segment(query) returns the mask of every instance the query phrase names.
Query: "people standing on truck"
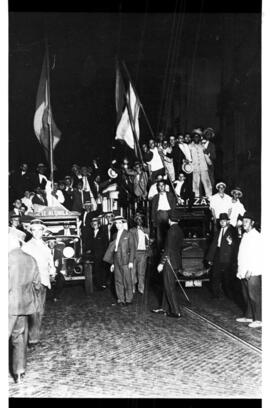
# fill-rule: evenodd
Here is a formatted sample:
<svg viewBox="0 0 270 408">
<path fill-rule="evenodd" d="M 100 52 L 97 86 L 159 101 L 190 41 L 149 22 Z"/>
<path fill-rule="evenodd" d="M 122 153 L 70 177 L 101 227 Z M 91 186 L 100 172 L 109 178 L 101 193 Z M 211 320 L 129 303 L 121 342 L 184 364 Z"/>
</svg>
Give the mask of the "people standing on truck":
<svg viewBox="0 0 270 408">
<path fill-rule="evenodd" d="M 168 219 L 169 229 L 166 238 L 163 255 L 157 269 L 158 273 L 163 273 L 163 291 L 162 304 L 156 309 L 151 310 L 154 313 L 166 314 L 167 317 L 180 318 L 181 314 L 180 308 L 178 303 L 176 287 L 176 279 L 177 273 L 182 267 L 182 257 L 181 253 L 183 248 L 184 236 L 182 229 L 178 224 L 179 218 L 176 211 L 172 211 Z"/>
<path fill-rule="evenodd" d="M 237 248 L 236 235 L 234 228 L 229 224 L 229 218 L 227 213 L 221 213 L 219 216 L 220 229 L 215 234 L 206 256 L 206 259 L 211 267 L 211 282 L 213 298 L 220 298 L 222 291 L 230 298 L 233 298 L 233 280 L 235 275 L 234 272 L 234 265 L 236 261 L 236 252 Z"/>
<path fill-rule="evenodd" d="M 46 227 L 42 221 L 37 219 L 31 221 L 30 226 L 30 231 L 32 234 L 32 239 L 22 245 L 22 250 L 33 257 L 36 261 L 38 266 L 41 282 L 40 292 L 39 294 L 37 311 L 30 316 L 29 323 L 29 333 L 28 346 L 34 348 L 39 343 L 42 319 L 44 312 L 47 289 L 51 289 L 51 279 L 54 279 L 55 275 L 55 269 L 52 255 L 50 250 L 43 239 L 43 235 L 46 229 Z"/>
<path fill-rule="evenodd" d="M 155 141 L 151 138 L 149 141 L 149 152 L 151 152 L 153 156 L 152 156 L 151 160 L 147 161 L 148 166 L 149 166 L 151 176 L 151 180 L 153 183 L 158 175 L 162 175 L 162 177 L 165 173 L 165 169 L 161 158 L 160 152 L 161 154 L 161 147 L 160 149 L 155 145 Z"/>
<path fill-rule="evenodd" d="M 209 198 L 212 194 L 212 187 L 208 171 L 208 167 L 203 147 L 200 141 L 201 140 L 202 132 L 200 129 L 194 129 L 192 133 L 193 133 L 193 142 L 189 146 L 190 151 L 192 160 L 193 173 L 193 191 L 196 198 L 200 197 L 200 186 L 202 182 L 204 189 L 205 195 Z"/>
<path fill-rule="evenodd" d="M 214 131 L 212 128 L 208 128 L 203 131 L 202 143 L 208 167 L 208 171 L 210 180 L 211 181 L 212 189 L 213 189 L 215 184 L 214 173 L 214 166 L 216 158 L 216 150 L 215 145 L 212 141 L 215 135 Z"/>
<path fill-rule="evenodd" d="M 262 249 L 261 234 L 254 228 L 255 218 L 253 214 L 246 212 L 243 216 L 243 225 L 244 233 L 239 247 L 238 258 L 238 266 L 237 277 L 241 282 L 242 290 L 245 306 L 244 316 L 236 319 L 237 322 L 244 323 L 249 323 L 248 326 L 252 328 L 258 328 L 262 327 L 261 300 L 261 286 L 262 264 Z"/>
</svg>

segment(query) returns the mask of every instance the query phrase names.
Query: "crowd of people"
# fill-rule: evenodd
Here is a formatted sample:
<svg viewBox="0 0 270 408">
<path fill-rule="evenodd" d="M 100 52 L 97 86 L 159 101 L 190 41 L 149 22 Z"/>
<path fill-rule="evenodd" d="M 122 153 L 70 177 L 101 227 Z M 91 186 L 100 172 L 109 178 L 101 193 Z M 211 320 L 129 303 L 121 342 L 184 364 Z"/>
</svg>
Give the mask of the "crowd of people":
<svg viewBox="0 0 270 408">
<path fill-rule="evenodd" d="M 255 217 L 246 209 L 241 201 L 243 194 L 241 188 L 235 187 L 226 195 L 227 184 L 222 181 L 215 184 L 214 169 L 216 157 L 213 128 L 198 128 L 189 133 L 170 136 L 167 140 L 162 134 L 141 147 L 141 160 L 132 163 L 125 157 L 120 161 L 112 160 L 106 170 L 105 177 L 95 159 L 90 166 L 73 165 L 70 172 L 62 179 L 58 179 L 56 170 L 52 181 L 46 171 L 46 165 L 39 163 L 34 173 L 30 171 L 27 163 L 23 163 L 18 171 L 10 174 L 10 193 L 13 197 L 9 215 L 10 222 L 9 233 L 10 331 L 14 351 L 13 360 L 13 374 L 16 382 L 20 382 L 25 373 L 26 347 L 34 348 L 38 344 L 47 291 L 53 282 L 53 300 L 59 300 L 64 283 L 64 277 L 58 273 L 61 268 L 61 256 L 52 242 L 49 247 L 43 239 L 47 227 L 36 215 L 45 207 L 63 208 L 80 216 L 80 230 L 75 233 L 81 236 L 83 255 L 93 260 L 95 284 L 97 291 L 112 287 L 118 307 L 126 307 L 132 304 L 136 291 L 140 297 L 144 295 L 147 259 L 155 253 L 157 270 L 163 277 L 163 295 L 162 304 L 152 312 L 176 318 L 182 317 L 177 298 L 176 285 L 177 273 L 183 269 L 181 253 L 184 246 L 184 234 L 181 224 L 181 211 L 190 211 L 196 199 L 204 196 L 211 213 L 211 223 L 212 241 L 204 258 L 211 269 L 211 281 L 212 297 L 219 299 L 222 289 L 231 300 L 236 278 L 240 280 L 246 309 L 243 317 L 238 317 L 237 322 L 247 322 L 251 328 L 261 327 L 261 269 L 256 261 L 260 250 L 260 234 L 254 227 Z M 24 221 L 29 214 L 32 218 L 27 229 Z M 63 235 L 68 235 L 69 226 L 63 225 Z"/>
</svg>

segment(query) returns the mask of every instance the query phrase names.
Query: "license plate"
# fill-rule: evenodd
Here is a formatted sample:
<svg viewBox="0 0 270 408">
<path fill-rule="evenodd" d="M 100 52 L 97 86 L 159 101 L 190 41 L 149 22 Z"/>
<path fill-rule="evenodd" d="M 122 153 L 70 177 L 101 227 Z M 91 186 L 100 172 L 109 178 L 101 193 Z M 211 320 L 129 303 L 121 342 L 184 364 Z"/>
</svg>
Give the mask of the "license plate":
<svg viewBox="0 0 270 408">
<path fill-rule="evenodd" d="M 65 277 L 66 282 L 67 281 L 80 280 L 85 280 L 85 276 L 68 276 L 70 277 Z"/>
<path fill-rule="evenodd" d="M 185 287 L 202 287 L 202 281 L 200 280 L 192 280 L 188 281 L 185 281 Z"/>
</svg>

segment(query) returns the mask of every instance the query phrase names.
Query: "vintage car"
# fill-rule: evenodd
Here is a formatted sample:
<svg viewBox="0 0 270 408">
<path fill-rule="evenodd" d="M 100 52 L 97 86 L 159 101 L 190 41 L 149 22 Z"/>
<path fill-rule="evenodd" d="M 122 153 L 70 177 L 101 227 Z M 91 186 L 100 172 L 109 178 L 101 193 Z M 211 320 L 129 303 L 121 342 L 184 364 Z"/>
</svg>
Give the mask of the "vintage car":
<svg viewBox="0 0 270 408">
<path fill-rule="evenodd" d="M 82 243 L 79 224 L 79 213 L 71 212 L 59 208 L 47 207 L 37 214 L 32 214 L 23 221 L 25 229 L 29 228 L 31 219 L 37 218 L 43 221 L 47 228 L 43 238 L 49 247 L 53 248 L 57 251 L 59 259 L 55 262 L 58 267 L 58 272 L 62 273 L 66 282 L 72 282 L 76 281 L 83 282 L 87 296 L 88 295 L 93 292 L 92 269 L 92 262 L 83 257 L 82 248 Z"/>
<path fill-rule="evenodd" d="M 205 263 L 205 254 L 208 248 L 211 232 L 211 214 L 209 207 L 208 200 L 204 197 L 195 199 L 191 208 L 186 205 L 179 206 L 177 210 L 179 213 L 180 225 L 184 233 L 184 246 L 182 252 L 182 269 L 178 275 L 179 280 L 185 284 L 185 287 L 201 287 L 204 282 L 209 281 L 209 268 Z"/>
</svg>

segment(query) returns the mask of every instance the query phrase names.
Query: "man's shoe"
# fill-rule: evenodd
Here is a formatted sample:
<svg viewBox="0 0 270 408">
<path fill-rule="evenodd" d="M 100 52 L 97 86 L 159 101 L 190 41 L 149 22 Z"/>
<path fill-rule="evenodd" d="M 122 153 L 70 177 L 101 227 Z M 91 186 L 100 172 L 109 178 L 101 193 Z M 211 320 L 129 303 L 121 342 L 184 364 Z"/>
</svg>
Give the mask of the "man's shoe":
<svg viewBox="0 0 270 408">
<path fill-rule="evenodd" d="M 124 305 L 128 306 L 133 304 L 133 302 L 126 302 L 126 304 Z"/>
<path fill-rule="evenodd" d="M 250 318 L 242 317 L 238 318 L 236 318 L 236 321 L 242 323 L 250 323 L 254 321 Z"/>
<path fill-rule="evenodd" d="M 251 322 L 249 325 L 248 323 L 248 327 L 253 328 L 261 328 L 262 326 L 262 322 L 260 321 L 255 321 Z"/>
<path fill-rule="evenodd" d="M 163 308 L 160 308 L 156 309 L 152 309 L 151 311 L 152 313 L 161 314 L 165 314 L 166 313 L 165 310 L 161 309 Z"/>
<path fill-rule="evenodd" d="M 178 318 L 182 317 L 180 313 L 174 313 L 166 312 L 166 315 L 167 317 Z"/>
<path fill-rule="evenodd" d="M 19 383 L 17 384 L 21 383 L 25 376 L 25 373 L 23 372 L 24 373 L 14 374 L 14 379 L 15 383 Z"/>
<path fill-rule="evenodd" d="M 35 350 L 38 344 L 38 342 L 34 343 L 30 343 L 28 344 L 28 348 L 33 351 Z"/>
</svg>

